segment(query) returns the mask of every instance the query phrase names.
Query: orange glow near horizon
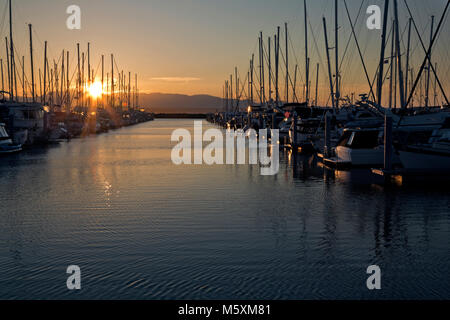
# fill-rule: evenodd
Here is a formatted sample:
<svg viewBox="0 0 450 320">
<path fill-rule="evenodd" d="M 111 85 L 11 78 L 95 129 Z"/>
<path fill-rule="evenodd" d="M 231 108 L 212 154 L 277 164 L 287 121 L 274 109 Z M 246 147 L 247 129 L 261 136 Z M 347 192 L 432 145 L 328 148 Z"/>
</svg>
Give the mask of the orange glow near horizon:
<svg viewBox="0 0 450 320">
<path fill-rule="evenodd" d="M 94 81 L 87 89 L 87 90 L 90 96 L 96 99 L 97 98 L 101 97 L 103 93 L 102 85 L 101 82 L 98 81 Z"/>
</svg>

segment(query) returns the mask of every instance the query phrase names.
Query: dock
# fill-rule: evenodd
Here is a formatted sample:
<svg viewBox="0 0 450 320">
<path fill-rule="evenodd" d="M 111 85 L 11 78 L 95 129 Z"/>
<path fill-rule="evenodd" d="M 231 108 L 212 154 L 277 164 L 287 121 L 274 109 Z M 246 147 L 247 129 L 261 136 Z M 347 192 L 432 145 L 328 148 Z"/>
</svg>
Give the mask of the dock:
<svg viewBox="0 0 450 320">
<path fill-rule="evenodd" d="M 447 183 L 450 176 L 450 170 L 426 170 L 422 169 L 418 170 L 414 169 L 407 169 L 401 168 L 399 169 L 388 170 L 384 169 L 372 169 L 371 171 L 374 175 L 385 178 L 384 179 L 385 184 L 395 183 L 396 184 L 402 184 L 406 182 L 411 183 L 430 182 L 430 181 L 438 183 Z"/>
</svg>

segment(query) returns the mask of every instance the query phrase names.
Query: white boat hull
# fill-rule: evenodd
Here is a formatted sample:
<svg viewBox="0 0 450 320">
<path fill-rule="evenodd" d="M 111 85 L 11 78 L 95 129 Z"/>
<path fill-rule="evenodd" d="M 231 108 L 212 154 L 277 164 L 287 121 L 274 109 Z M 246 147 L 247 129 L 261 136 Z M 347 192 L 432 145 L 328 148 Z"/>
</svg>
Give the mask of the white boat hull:
<svg viewBox="0 0 450 320">
<path fill-rule="evenodd" d="M 336 155 L 338 160 L 342 162 L 350 163 L 354 166 L 376 166 L 384 164 L 384 148 L 366 149 L 352 149 L 347 147 L 339 146 L 336 149 Z"/>
<path fill-rule="evenodd" d="M 384 146 L 379 147 L 371 149 L 354 149 L 342 146 L 338 146 L 335 150 L 336 156 L 337 161 L 344 163 L 352 164 L 350 166 L 369 167 L 382 167 L 384 164 Z M 393 164 L 399 164 L 400 160 L 396 154 L 393 154 Z"/>
</svg>

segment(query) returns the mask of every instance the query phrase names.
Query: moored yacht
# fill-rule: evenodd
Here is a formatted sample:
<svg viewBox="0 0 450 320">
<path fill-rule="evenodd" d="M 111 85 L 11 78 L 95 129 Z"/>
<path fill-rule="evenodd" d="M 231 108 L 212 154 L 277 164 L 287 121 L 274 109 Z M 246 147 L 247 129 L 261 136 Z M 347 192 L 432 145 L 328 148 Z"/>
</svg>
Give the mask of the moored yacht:
<svg viewBox="0 0 450 320">
<path fill-rule="evenodd" d="M 382 143 L 383 131 L 380 127 L 374 128 L 351 128 L 345 129 L 343 134 L 339 141 L 335 150 L 335 160 L 337 165 L 344 166 L 353 166 L 378 167 L 384 163 L 384 147 Z"/>
<path fill-rule="evenodd" d="M 0 154 L 6 154 L 18 152 L 22 150 L 22 146 L 13 144 L 13 143 L 7 132 L 5 128 L 5 124 L 4 123 L 0 123 Z"/>
<path fill-rule="evenodd" d="M 47 140 L 46 133 L 46 127 L 48 124 L 48 118 L 45 117 L 46 113 L 43 106 L 37 103 L 2 102 L 4 103 L 0 103 L 0 115 L 5 121 L 11 135 L 12 140 L 15 144 L 28 145 Z"/>
<path fill-rule="evenodd" d="M 320 138 L 320 134 L 319 131 L 323 131 L 321 126 L 325 115 L 331 109 L 315 107 L 309 107 L 305 104 L 298 104 L 294 110 L 296 117 L 296 121 L 292 121 L 292 124 L 290 128 L 289 135 L 290 144 L 292 148 L 298 148 L 298 152 L 316 152 L 314 142 Z"/>
<path fill-rule="evenodd" d="M 334 151 L 335 156 L 329 159 L 328 164 L 335 166 L 347 166 L 356 167 L 360 166 L 378 168 L 384 166 L 384 126 L 376 126 L 345 128 L 341 137 Z M 447 119 L 450 113 L 443 111 L 420 115 L 405 116 L 401 117 L 393 114 L 386 110 L 393 119 L 393 142 L 396 147 L 400 148 L 405 145 L 410 145 L 422 142 L 426 143 L 431 136 L 434 130 L 439 129 Z M 392 160 L 395 167 L 401 165 L 400 159 L 396 153 Z"/>
<path fill-rule="evenodd" d="M 420 143 L 402 146 L 399 151 L 401 162 L 406 170 L 433 171 L 446 172 L 450 172 L 450 117 L 440 129 L 434 131 L 428 142 L 429 143 Z"/>
</svg>

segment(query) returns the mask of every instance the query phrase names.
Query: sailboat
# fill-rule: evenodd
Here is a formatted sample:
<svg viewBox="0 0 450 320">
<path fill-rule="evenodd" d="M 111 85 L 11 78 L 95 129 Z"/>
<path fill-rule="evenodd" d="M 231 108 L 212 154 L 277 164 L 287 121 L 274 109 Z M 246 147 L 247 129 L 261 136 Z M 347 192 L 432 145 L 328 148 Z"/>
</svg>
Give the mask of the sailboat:
<svg viewBox="0 0 450 320">
<path fill-rule="evenodd" d="M 9 0 L 9 12 L 10 36 L 9 41 L 10 49 L 9 56 L 10 70 L 12 70 L 10 79 L 8 76 L 9 84 L 9 92 L 3 90 L 1 93 L 3 97 L 0 103 L 0 118 L 4 121 L 14 143 L 18 145 L 30 145 L 34 143 L 46 141 L 46 136 L 48 113 L 42 105 L 36 102 L 30 103 L 24 101 L 20 102 L 18 98 L 18 91 L 13 88 L 17 87 L 17 81 L 13 75 L 16 67 L 14 56 L 14 45 L 12 29 L 12 0 Z M 8 100 L 4 95 L 9 95 Z"/>
<path fill-rule="evenodd" d="M 8 154 L 18 152 L 22 150 L 22 146 L 19 144 L 13 144 L 13 143 L 7 132 L 5 128 L 5 124 L 4 123 L 0 123 L 0 154 Z"/>
<path fill-rule="evenodd" d="M 332 157 L 328 163 L 333 166 L 356 167 L 382 167 L 384 164 L 384 126 L 373 122 L 369 122 L 364 125 L 354 126 L 349 122 L 346 127 L 334 150 L 335 157 Z M 401 146 L 413 142 L 427 142 L 429 138 L 435 130 L 441 128 L 450 114 L 444 110 L 427 114 L 400 117 L 368 100 L 364 100 L 367 104 L 372 106 L 374 111 L 379 113 L 381 121 L 386 114 L 393 118 L 394 144 Z M 393 162 L 396 166 L 401 164 L 400 158 L 394 154 Z"/>
<path fill-rule="evenodd" d="M 428 172 L 433 172 L 437 171 L 443 173 L 441 171 L 450 172 L 450 116 L 441 128 L 434 131 L 428 142 L 424 144 L 418 143 L 404 146 L 399 150 L 400 158 L 404 168 L 407 170 L 412 170 Z"/>
</svg>

